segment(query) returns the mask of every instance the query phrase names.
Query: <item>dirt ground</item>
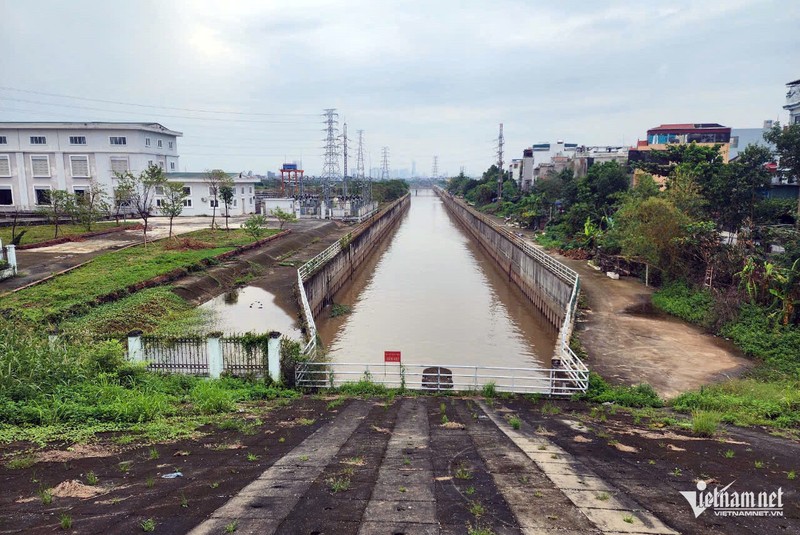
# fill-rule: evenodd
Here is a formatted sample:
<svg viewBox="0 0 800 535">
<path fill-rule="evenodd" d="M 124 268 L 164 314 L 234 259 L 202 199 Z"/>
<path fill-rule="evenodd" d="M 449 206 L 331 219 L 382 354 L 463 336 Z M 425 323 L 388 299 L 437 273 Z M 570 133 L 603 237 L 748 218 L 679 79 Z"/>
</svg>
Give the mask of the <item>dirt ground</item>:
<svg viewBox="0 0 800 535">
<path fill-rule="evenodd" d="M 333 401 L 335 397 L 308 396 L 287 404 L 254 405 L 232 417 L 252 423 L 246 434 L 222 424 L 202 428 L 195 439 L 165 444 L 120 446 L 120 436 L 106 435 L 90 446 L 62 444 L 36 453 L 37 462 L 28 468 L 10 469 L 7 462 L 27 446 L 16 444 L 0 448 L 5 461 L 0 469 L 0 533 L 63 533 L 58 523 L 64 513 L 72 519 L 71 533 L 141 533 L 141 523 L 152 518 L 156 533 L 236 533 L 327 534 L 465 534 L 478 529 L 497 534 L 687 533 L 722 534 L 800 533 L 800 493 L 789 472 L 797 469 L 800 444 L 753 430 L 726 429 L 713 438 L 702 438 L 679 426 L 665 426 L 663 413 L 643 414 L 581 403 L 517 398 L 486 400 L 475 398 L 433 397 Z M 783 491 L 783 517 L 723 517 L 708 509 L 696 518 L 680 491 L 693 491 L 701 479 L 710 489 L 734 483 L 732 491 Z M 43 504 L 44 489 L 51 489 L 52 502 Z M 98 479 L 92 486 L 86 478 L 91 471 Z M 162 478 L 178 470 L 183 477 Z"/>
<path fill-rule="evenodd" d="M 581 290 L 589 307 L 578 319 L 576 331 L 589 356 L 587 365 L 612 383 L 623 384 L 649 383 L 662 397 L 670 398 L 689 390 L 697 389 L 706 384 L 739 375 L 754 365 L 728 341 L 704 332 L 699 328 L 655 310 L 651 303 L 652 288 L 647 288 L 639 280 L 625 277 L 615 280 L 590 267 L 585 260 L 573 260 L 548 252 L 579 273 L 581 280 Z M 533 246 L 540 247 L 532 241 L 532 231 L 513 229 L 528 239 Z M 504 224 L 500 218 L 494 218 L 500 224 Z"/>
</svg>

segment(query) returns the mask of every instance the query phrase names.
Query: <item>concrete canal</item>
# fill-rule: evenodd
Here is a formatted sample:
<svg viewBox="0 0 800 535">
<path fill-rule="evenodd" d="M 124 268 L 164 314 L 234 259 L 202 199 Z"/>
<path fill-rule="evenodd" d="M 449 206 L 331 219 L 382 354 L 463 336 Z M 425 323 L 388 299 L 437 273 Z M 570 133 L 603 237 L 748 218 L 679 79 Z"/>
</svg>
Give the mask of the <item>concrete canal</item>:
<svg viewBox="0 0 800 535">
<path fill-rule="evenodd" d="M 396 228 L 355 275 L 334 296 L 334 302 L 352 307 L 351 313 L 334 318 L 329 317 L 330 308 L 326 308 L 317 320 L 319 334 L 333 361 L 340 362 L 382 363 L 385 350 L 401 351 L 404 362 L 411 364 L 454 364 L 521 367 L 550 364 L 557 332 L 496 264 L 446 210 L 440 199 L 430 189 L 417 192 L 412 191 L 410 208 Z"/>
</svg>

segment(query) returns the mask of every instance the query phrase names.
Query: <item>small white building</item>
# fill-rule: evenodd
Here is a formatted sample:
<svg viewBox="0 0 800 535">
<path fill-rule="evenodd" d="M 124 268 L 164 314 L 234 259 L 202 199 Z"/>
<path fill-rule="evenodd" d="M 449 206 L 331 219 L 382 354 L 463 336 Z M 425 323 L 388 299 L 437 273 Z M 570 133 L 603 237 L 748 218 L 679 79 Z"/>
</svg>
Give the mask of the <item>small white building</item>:
<svg viewBox="0 0 800 535">
<path fill-rule="evenodd" d="M 182 216 L 191 216 L 212 215 L 214 204 L 214 195 L 212 187 L 208 184 L 208 172 L 202 172 L 196 173 L 186 172 L 180 173 L 166 173 L 168 181 L 184 183 L 185 192 L 189 195 L 184 201 Z M 234 196 L 229 208 L 231 216 L 252 214 L 256 213 L 255 194 L 255 186 L 259 181 L 258 177 L 252 175 L 248 176 L 241 173 L 226 173 L 233 184 Z M 221 197 L 217 193 L 217 215 L 224 215 L 225 207 Z M 158 189 L 155 198 L 156 209 L 160 204 L 162 198 Z"/>
<path fill-rule="evenodd" d="M 91 180 L 97 181 L 110 195 L 115 185 L 114 172 L 129 171 L 137 175 L 151 164 L 160 165 L 166 172 L 179 171 L 177 140 L 183 133 L 170 130 L 158 123 L 106 122 L 0 122 L 0 211 L 23 210 L 35 210 L 38 205 L 49 202 L 49 191 L 57 189 L 79 194 L 87 188 Z"/>
</svg>

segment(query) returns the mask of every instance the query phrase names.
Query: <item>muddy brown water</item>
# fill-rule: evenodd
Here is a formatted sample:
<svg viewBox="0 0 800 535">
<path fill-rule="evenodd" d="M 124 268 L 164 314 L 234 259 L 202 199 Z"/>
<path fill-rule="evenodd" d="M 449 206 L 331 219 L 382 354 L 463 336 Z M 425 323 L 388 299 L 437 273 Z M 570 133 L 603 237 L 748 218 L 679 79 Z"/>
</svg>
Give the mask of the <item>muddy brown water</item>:
<svg viewBox="0 0 800 535">
<path fill-rule="evenodd" d="M 522 367 L 548 365 L 554 347 L 556 332 L 508 278 L 447 212 L 441 201 L 429 190 L 420 190 L 418 195 L 412 195 L 410 209 L 394 232 L 355 276 L 335 295 L 334 302 L 352 307 L 350 313 L 336 318 L 324 317 L 316 321 L 319 333 L 333 360 L 340 362 L 382 363 L 385 350 L 401 351 L 403 362 L 410 364 L 473 365 Z"/>
<path fill-rule="evenodd" d="M 202 304 L 199 308 L 209 312 L 208 323 L 209 328 L 229 334 L 234 333 L 279 331 L 282 335 L 299 340 L 302 336 L 294 310 L 286 310 L 280 303 L 276 296 L 265 288 L 265 281 L 261 281 L 261 285 L 257 283 L 243 288 L 235 288 L 216 297 Z"/>
</svg>

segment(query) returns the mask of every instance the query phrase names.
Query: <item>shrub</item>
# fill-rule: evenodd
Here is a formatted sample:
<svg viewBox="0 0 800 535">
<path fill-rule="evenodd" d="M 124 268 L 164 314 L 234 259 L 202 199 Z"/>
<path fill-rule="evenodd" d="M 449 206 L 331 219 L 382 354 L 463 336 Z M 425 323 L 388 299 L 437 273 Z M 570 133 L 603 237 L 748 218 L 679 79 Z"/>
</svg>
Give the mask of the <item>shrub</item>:
<svg viewBox="0 0 800 535">
<path fill-rule="evenodd" d="M 576 399 L 600 403 L 607 402 L 612 402 L 622 406 L 641 408 L 644 407 L 661 407 L 665 404 L 652 387 L 647 384 L 643 384 L 632 386 L 614 386 L 610 385 L 600 376 L 594 372 L 590 372 L 589 381 L 589 386 L 586 393 L 575 395 Z"/>
<path fill-rule="evenodd" d="M 800 377 L 800 331 L 797 327 L 780 325 L 768 315 L 767 311 L 762 308 L 749 304 L 742 307 L 737 319 L 723 327 L 721 334 L 730 339 L 749 356 L 761 358 L 770 366 L 782 372 Z"/>
<path fill-rule="evenodd" d="M 668 284 L 652 295 L 652 303 L 660 310 L 679 317 L 689 322 L 708 328 L 713 322 L 713 297 L 711 293 L 705 290 L 695 290 L 691 288 L 683 281 L 679 281 Z"/>
<path fill-rule="evenodd" d="M 190 393 L 190 398 L 196 409 L 203 414 L 211 414 L 230 411 L 234 408 L 234 397 L 232 393 L 224 388 L 216 381 L 211 380 L 207 381 L 203 381 L 194 386 Z"/>
<path fill-rule="evenodd" d="M 722 416 L 718 412 L 696 410 L 692 414 L 692 428 L 694 433 L 701 436 L 712 437 L 716 432 L 718 426 Z"/>
</svg>

